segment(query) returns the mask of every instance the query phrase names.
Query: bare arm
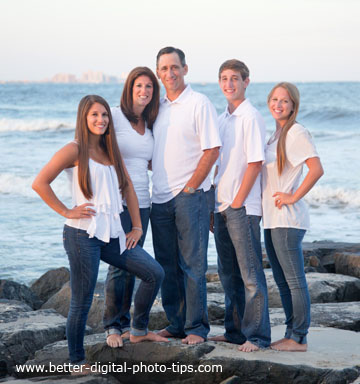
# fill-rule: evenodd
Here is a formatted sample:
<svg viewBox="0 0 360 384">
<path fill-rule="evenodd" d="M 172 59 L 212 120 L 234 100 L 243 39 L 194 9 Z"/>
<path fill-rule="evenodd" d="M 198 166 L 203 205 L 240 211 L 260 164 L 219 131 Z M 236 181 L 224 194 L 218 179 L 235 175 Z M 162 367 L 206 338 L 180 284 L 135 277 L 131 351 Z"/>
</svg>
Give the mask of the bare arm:
<svg viewBox="0 0 360 384">
<path fill-rule="evenodd" d="M 296 191 L 293 194 L 289 193 L 276 192 L 273 196 L 275 199 L 275 204 L 280 210 L 283 205 L 287 205 L 294 204 L 307 194 L 324 173 L 319 157 L 313 157 L 304 161 L 309 169 L 307 174 L 303 181 Z"/>
<path fill-rule="evenodd" d="M 200 159 L 196 169 L 189 181 L 187 182 L 186 186 L 192 188 L 197 189 L 206 178 L 219 155 L 219 146 L 214 148 L 208 149 L 203 151 L 203 155 Z"/>
<path fill-rule="evenodd" d="M 78 146 L 74 143 L 70 143 L 58 151 L 46 165 L 42 169 L 33 182 L 32 187 L 40 196 L 48 206 L 61 215 L 67 218 L 79 219 L 82 218 L 89 218 L 96 213 L 88 207 L 94 205 L 90 203 L 87 203 L 73 209 L 69 209 L 58 199 L 50 185 L 55 178 L 66 168 L 74 166 L 78 159 Z"/>
<path fill-rule="evenodd" d="M 244 202 L 252 188 L 262 168 L 262 162 L 262 161 L 249 163 L 246 170 L 240 187 L 236 196 L 231 205 L 232 208 L 239 208 L 243 206 Z"/>
</svg>

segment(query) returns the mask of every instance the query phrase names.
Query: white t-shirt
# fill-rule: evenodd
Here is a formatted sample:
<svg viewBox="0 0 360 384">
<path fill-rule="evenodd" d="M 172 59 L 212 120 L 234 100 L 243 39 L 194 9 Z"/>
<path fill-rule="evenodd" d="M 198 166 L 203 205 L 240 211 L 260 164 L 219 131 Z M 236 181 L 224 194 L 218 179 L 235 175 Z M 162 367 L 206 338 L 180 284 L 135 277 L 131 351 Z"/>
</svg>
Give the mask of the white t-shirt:
<svg viewBox="0 0 360 384">
<path fill-rule="evenodd" d="M 149 187 L 148 164 L 152 157 L 154 142 L 152 131 L 145 126 L 145 131 L 144 135 L 141 135 L 133 129 L 130 123 L 119 107 L 111 108 L 117 140 L 122 157 L 133 184 L 139 203 L 139 208 L 149 208 L 151 203 Z M 124 205 L 127 205 L 124 200 Z"/>
<path fill-rule="evenodd" d="M 220 134 L 223 145 L 221 149 L 217 164 L 218 168 L 218 172 L 215 180 L 216 188 L 216 193 L 215 212 L 221 212 L 231 205 L 237 194 L 241 185 L 248 163 L 264 161 L 265 157 L 264 153 L 265 137 L 266 133 L 264 120 L 261 115 L 252 105 L 248 99 L 245 99 L 236 109 L 231 115 L 227 107 L 223 114 L 219 116 L 219 124 Z M 259 174 L 253 186 L 244 202 L 247 215 L 262 216 L 261 201 L 261 176 Z"/>
<path fill-rule="evenodd" d="M 303 165 L 307 159 L 318 156 L 310 134 L 304 127 L 296 122 L 287 133 L 285 146 L 287 159 L 284 169 L 280 177 L 277 170 L 276 153 L 278 139 L 266 145 L 265 154 L 265 161 L 262 171 L 263 214 L 263 224 L 265 229 L 282 227 L 287 228 L 308 229 L 310 224 L 307 206 L 303 198 L 291 205 L 285 205 L 279 210 L 275 205 L 275 198 L 272 196 L 277 192 L 292 193 L 296 191 L 300 184 L 303 167 Z"/>
<path fill-rule="evenodd" d="M 206 96 L 194 91 L 189 84 L 176 100 L 171 101 L 165 97 L 161 100 L 159 113 L 153 129 L 154 139 L 154 150 L 152 162 L 153 175 L 152 180 L 153 185 L 152 198 L 153 203 L 165 203 L 175 197 L 184 187 L 195 171 L 204 150 L 221 146 L 217 121 L 217 115 L 214 107 Z M 208 175 L 199 187 L 206 191 L 210 189 L 211 182 Z"/>
</svg>

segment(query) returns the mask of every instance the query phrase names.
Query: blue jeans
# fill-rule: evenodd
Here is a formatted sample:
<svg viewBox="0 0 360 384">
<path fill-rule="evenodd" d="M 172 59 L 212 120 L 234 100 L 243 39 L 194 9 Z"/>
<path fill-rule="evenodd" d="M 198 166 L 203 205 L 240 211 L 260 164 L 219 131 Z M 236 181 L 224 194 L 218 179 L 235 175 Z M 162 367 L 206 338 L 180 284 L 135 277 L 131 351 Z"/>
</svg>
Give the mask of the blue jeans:
<svg viewBox="0 0 360 384">
<path fill-rule="evenodd" d="M 209 329 L 207 306 L 206 279 L 207 261 L 207 252 L 209 232 L 209 215 L 207 194 L 201 189 L 192 194 L 181 192 L 168 202 L 161 204 L 152 203 L 151 222 L 155 257 L 164 269 L 165 277 L 161 289 L 162 303 L 170 324 L 166 329 L 175 337 L 183 337 L 190 334 L 197 335 L 206 339 Z"/>
<path fill-rule="evenodd" d="M 285 338 L 290 338 L 301 344 L 307 344 L 306 336 L 310 325 L 310 298 L 304 270 L 304 262 L 302 248 L 302 241 L 306 231 L 294 228 L 276 228 L 274 229 L 265 229 L 264 234 L 266 251 L 271 264 L 275 281 L 279 289 L 280 295 L 286 318 L 286 327 Z"/>
<path fill-rule="evenodd" d="M 66 328 L 70 358 L 71 363 L 82 363 L 85 358 L 83 343 L 85 328 L 88 313 L 90 309 L 97 278 L 100 260 L 104 261 L 115 266 L 136 274 L 142 281 L 139 286 L 134 302 L 135 306 L 131 332 L 135 335 L 146 335 L 149 318 L 149 313 L 164 276 L 164 271 L 156 261 L 139 246 L 130 250 L 126 250 L 120 255 L 119 238 L 111 239 L 108 244 L 96 238 L 89 238 L 86 231 L 64 225 L 64 246 L 68 256 L 70 265 L 70 275 L 71 299 Z"/>
<path fill-rule="evenodd" d="M 109 266 L 105 286 L 105 304 L 103 320 L 104 327 L 107 334 L 111 334 L 116 333 L 121 334 L 130 330 L 130 323 L 131 319 L 130 315 L 130 311 L 135 281 L 135 275 L 124 270 L 111 265 Z M 143 231 L 143 234 L 138 244 L 141 248 L 144 244 L 149 221 L 150 212 L 150 208 L 140 208 L 140 214 Z M 124 210 L 120 215 L 122 227 L 126 233 L 130 232 L 132 228 L 131 218 L 128 210 L 126 206 L 124 206 Z"/>
<path fill-rule="evenodd" d="M 231 343 L 242 344 L 248 340 L 252 343 L 262 348 L 268 347 L 271 339 L 268 306 L 267 286 L 262 264 L 262 256 L 259 225 L 261 217 L 252 215 L 247 215 L 245 207 L 234 209 L 229 206 L 225 211 L 214 214 L 214 230 L 215 240 L 218 256 L 218 268 L 219 276 L 225 292 L 225 338 Z"/>
</svg>

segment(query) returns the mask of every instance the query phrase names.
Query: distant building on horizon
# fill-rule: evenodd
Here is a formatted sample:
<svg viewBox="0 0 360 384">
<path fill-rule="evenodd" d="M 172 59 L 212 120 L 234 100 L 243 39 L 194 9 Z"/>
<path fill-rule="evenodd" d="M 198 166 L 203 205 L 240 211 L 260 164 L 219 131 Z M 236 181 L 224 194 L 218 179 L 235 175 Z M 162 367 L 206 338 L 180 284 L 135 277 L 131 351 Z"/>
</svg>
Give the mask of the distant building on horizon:
<svg viewBox="0 0 360 384">
<path fill-rule="evenodd" d="M 59 83 L 73 83 L 77 82 L 76 76 L 72 74 L 62 73 L 58 73 L 51 78 L 50 82 Z"/>
<path fill-rule="evenodd" d="M 122 72 L 120 78 L 113 76 L 107 75 L 100 71 L 95 71 L 89 70 L 84 72 L 80 78 L 77 78 L 75 75 L 66 73 L 60 73 L 56 74 L 50 79 L 45 79 L 44 82 L 63 83 L 92 83 L 96 84 L 105 83 L 110 83 L 114 84 L 119 83 L 123 83 L 126 79 L 129 73 Z"/>
</svg>

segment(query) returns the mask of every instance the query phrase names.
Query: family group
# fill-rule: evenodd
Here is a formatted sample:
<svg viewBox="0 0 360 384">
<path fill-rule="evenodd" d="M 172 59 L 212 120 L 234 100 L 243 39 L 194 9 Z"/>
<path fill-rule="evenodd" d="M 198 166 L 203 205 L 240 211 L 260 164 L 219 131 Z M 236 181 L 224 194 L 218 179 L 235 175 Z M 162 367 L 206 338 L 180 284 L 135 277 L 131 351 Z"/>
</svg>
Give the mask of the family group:
<svg viewBox="0 0 360 384">
<path fill-rule="evenodd" d="M 300 102 L 299 92 L 295 85 L 285 82 L 277 84 L 269 93 L 267 103 L 276 127 L 271 137 L 266 141 L 265 123 L 261 115 L 244 95 L 250 83 L 248 66 L 236 59 L 225 61 L 219 68 L 218 82 L 227 102 L 225 111 L 218 117 L 214 107 L 206 96 L 193 90 L 185 81 L 188 70 L 184 52 L 175 47 L 165 47 L 158 52 L 156 59 L 156 76 L 148 67 L 137 67 L 131 71 L 125 83 L 119 107 L 111 108 L 102 97 L 93 94 L 83 97 L 78 107 L 75 138 L 56 153 L 35 178 L 32 187 L 51 208 L 66 218 L 63 240 L 70 266 L 71 303 L 67 321 L 67 336 L 71 363 L 85 366 L 84 333 L 98 274 L 100 259 L 110 264 L 106 282 L 106 300 L 103 320 L 108 346 L 120 348 L 127 337 L 133 343 L 145 341 L 168 342 L 170 338 L 181 338 L 183 343 L 191 345 L 206 341 L 210 329 L 208 321 L 206 279 L 209 230 L 214 233 L 218 259 L 218 271 L 225 293 L 225 333 L 208 339 L 238 344 L 239 351 L 250 352 L 269 347 L 285 351 L 307 351 L 307 332 L 310 325 L 310 301 L 303 263 L 302 240 L 309 225 L 308 211 L 303 198 L 324 173 L 310 133 L 296 121 Z M 262 263 L 260 224 L 261 217 L 263 221 L 265 247 L 280 294 L 286 317 L 286 331 L 283 339 L 271 342 L 267 289 Z M 160 287 L 162 303 L 169 322 L 168 327 L 155 333 L 148 330 L 149 314 Z M 72 208 L 67 207 L 54 193 L 50 183 L 63 171 L 67 172 L 72 188 Z M 155 259 L 142 249 L 150 221 Z M 130 314 L 136 275 L 141 281 L 135 295 L 132 320 Z M 165 96 L 160 99 L 158 77 L 165 88 Z M 152 171 L 152 195 L 149 186 L 149 170 Z M 307 174 L 302 178 L 304 163 L 307 167 Z"/>
</svg>

